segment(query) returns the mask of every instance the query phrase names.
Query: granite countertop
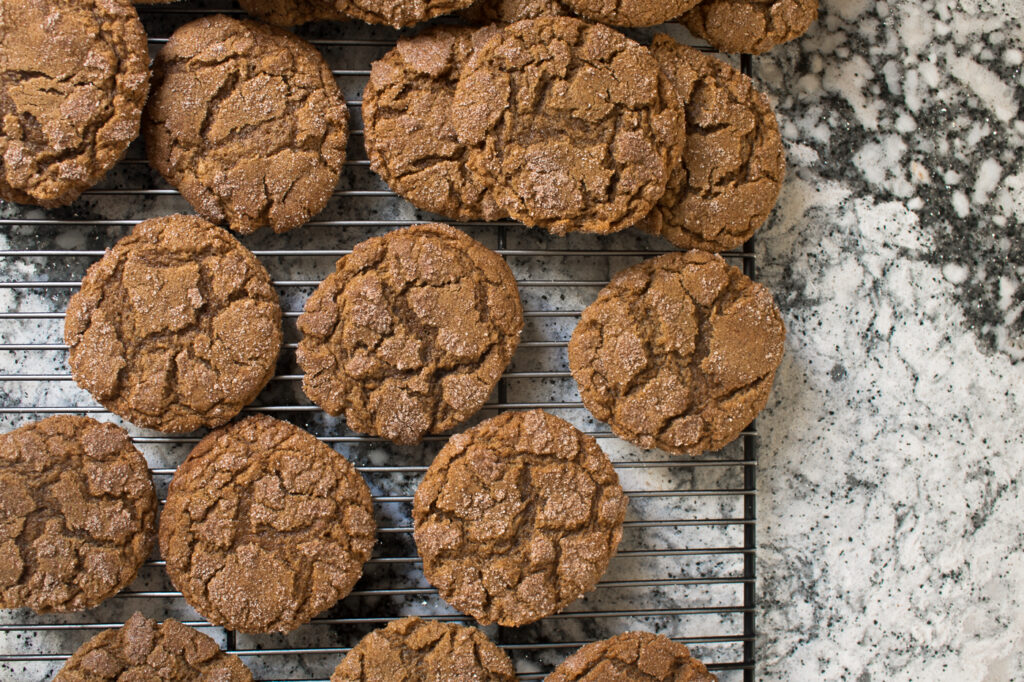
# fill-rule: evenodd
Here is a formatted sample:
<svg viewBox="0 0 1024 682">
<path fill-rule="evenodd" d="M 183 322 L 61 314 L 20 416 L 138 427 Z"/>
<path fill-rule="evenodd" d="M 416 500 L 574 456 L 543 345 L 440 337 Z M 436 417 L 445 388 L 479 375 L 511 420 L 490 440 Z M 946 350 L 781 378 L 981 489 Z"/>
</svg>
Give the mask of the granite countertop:
<svg viewBox="0 0 1024 682">
<path fill-rule="evenodd" d="M 1024 244 L 1024 4 L 1018 0 L 823 0 L 820 20 L 803 39 L 755 60 L 755 73 L 773 94 L 789 153 L 789 173 L 778 210 L 759 238 L 760 278 L 776 292 L 789 327 L 788 347 L 769 408 L 758 422 L 763 435 L 758 480 L 759 680 L 1024 680 Z"/>
</svg>

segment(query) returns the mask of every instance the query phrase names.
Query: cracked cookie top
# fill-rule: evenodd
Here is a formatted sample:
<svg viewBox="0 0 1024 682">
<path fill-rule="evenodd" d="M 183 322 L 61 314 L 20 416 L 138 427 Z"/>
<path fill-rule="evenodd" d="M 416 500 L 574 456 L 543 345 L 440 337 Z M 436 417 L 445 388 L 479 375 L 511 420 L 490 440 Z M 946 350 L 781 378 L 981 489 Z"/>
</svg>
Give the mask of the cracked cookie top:
<svg viewBox="0 0 1024 682">
<path fill-rule="evenodd" d="M 686 646 L 661 635 L 638 631 L 630 631 L 614 637 L 585 645 L 561 664 L 546 678 L 546 682 L 717 682 L 717 677 L 709 672 L 702 662 L 692 657 Z"/>
<path fill-rule="evenodd" d="M 133 6 L 126 0 L 0 0 L 0 177 L 0 198 L 52 208 L 71 203 L 86 189 L 95 184 L 119 160 L 138 133 L 141 114 L 148 92 L 149 61 L 146 36 Z"/>
<path fill-rule="evenodd" d="M 677 161 L 678 102 L 650 51 L 609 27 L 565 17 L 546 17 L 518 22 L 503 28 L 475 52 L 456 87 L 453 118 L 458 139 L 470 149 L 468 167 L 494 188 L 495 201 L 515 219 L 560 234 L 574 231 L 608 233 L 629 227 L 645 216 L 665 191 L 669 167 Z"/>
<path fill-rule="evenodd" d="M 257 22 L 217 15 L 200 18 L 177 29 L 154 61 L 153 88 L 143 124 L 149 161 L 203 217 L 246 235 L 265 225 L 279 233 L 301 226 L 324 208 L 338 182 L 346 153 L 349 113 L 330 69 L 315 47 L 282 29 Z"/>
<path fill-rule="evenodd" d="M 336 8 L 334 0 L 238 0 L 241 8 L 249 14 L 262 20 L 280 26 L 298 26 L 309 22 L 326 20 L 345 21 L 349 18 Z"/>
<path fill-rule="evenodd" d="M 371 65 L 371 74 L 363 94 L 363 116 L 366 149 L 373 169 L 392 189 L 421 209 L 462 221 L 497 220 L 508 215 L 494 203 L 491 187 L 467 167 L 467 148 L 457 139 L 452 120 L 452 104 L 460 73 L 474 50 L 497 30 L 493 27 L 475 29 L 460 27 L 439 27 L 413 37 L 400 39 L 395 48 Z"/>
<path fill-rule="evenodd" d="M 424 575 L 448 603 L 484 624 L 518 626 L 531 623 L 559 611 L 597 585 L 620 541 L 627 501 L 610 461 L 593 438 L 584 434 L 565 421 L 539 410 L 524 412 L 507 412 L 452 437 L 435 459 L 415 493 L 413 511 L 415 541 L 423 563 Z"/>
<path fill-rule="evenodd" d="M 131 443 L 126 432 L 113 424 L 100 423 L 88 417 L 59 415 L 32 423 L 0 436 L 0 608 L 30 608 L 38 613 L 80 611 L 95 606 L 131 583 L 150 552 L 156 532 L 156 498 L 147 462 Z"/>
<path fill-rule="evenodd" d="M 252 682 L 252 674 L 237 656 L 224 654 L 212 638 L 173 619 L 167 619 L 161 625 L 137 612 L 120 628 L 105 630 L 82 645 L 56 675 L 53 682 L 97 682 L 103 680 L 157 680 L 164 682 L 216 681 L 221 682 Z"/>
<path fill-rule="evenodd" d="M 302 429 L 262 414 L 222 427 L 203 438 L 178 469 L 170 485 L 160 524 L 160 547 L 171 579 L 188 603 L 212 623 L 243 633 L 290 632 L 350 593 L 373 549 L 376 531 L 370 492 L 360 474 L 343 456 Z"/>
<path fill-rule="evenodd" d="M 785 330 L 781 316 L 770 292 L 716 255 L 698 251 L 657 256 L 619 272 L 584 311 L 569 343 L 569 365 L 587 409 L 598 419 L 608 423 L 617 436 L 646 448 L 658 448 L 674 454 L 692 454 L 719 449 L 736 438 L 764 406 L 783 353 Z"/>
<path fill-rule="evenodd" d="M 395 28 L 407 27 L 440 16 L 452 13 L 470 6 L 474 0 L 335 0 L 336 7 L 348 16 L 368 23 L 389 25 Z"/>
<path fill-rule="evenodd" d="M 343 414 L 351 430 L 382 437 L 399 444 L 417 444 L 425 434 L 442 432 L 462 422 L 481 408 L 517 348 L 524 318 L 515 279 L 503 258 L 462 232 L 444 224 L 425 224 L 402 229 L 362 242 L 337 262 L 336 271 L 327 277 L 306 304 L 297 326 L 303 335 L 296 356 L 305 374 L 302 385 L 307 396 L 331 415 Z"/>
<path fill-rule="evenodd" d="M 280 307 L 268 273 L 253 254 L 224 230 L 194 216 L 176 215 L 143 221 L 87 270 L 80 291 L 69 300 L 63 337 L 70 348 L 69 362 L 74 380 L 104 406 L 134 424 L 167 432 L 182 432 L 224 424 L 255 398 L 273 375 L 282 340 Z"/>
<path fill-rule="evenodd" d="M 516 678 L 514 668 L 507 655 L 476 628 L 435 621 L 426 621 L 416 617 L 408 617 L 393 622 L 365 636 L 346 656 L 334 671 L 330 682 L 513 682 Z"/>
<path fill-rule="evenodd" d="M 722 251 L 742 245 L 765 222 L 775 205 L 785 174 L 785 157 L 777 120 L 767 97 L 755 88 L 751 79 L 723 61 L 677 42 L 665 35 L 656 35 L 650 48 L 676 89 L 685 117 L 685 139 L 682 163 L 672 169 L 665 194 L 639 227 L 667 239 L 680 248 Z"/>
<path fill-rule="evenodd" d="M 590 20 L 616 26 L 639 27 L 652 26 L 677 18 L 702 0 L 562 0 L 574 13 Z"/>
<path fill-rule="evenodd" d="M 802 36 L 817 18 L 819 0 L 705 0 L 679 18 L 693 34 L 708 41 L 712 46 L 723 52 L 759 54 Z"/>
<path fill-rule="evenodd" d="M 549 16 L 566 16 L 570 14 L 564 4 L 558 0 L 477 0 L 474 4 L 461 13 L 462 18 L 469 22 L 477 24 L 508 24 L 527 19 L 531 19 Z"/>
</svg>

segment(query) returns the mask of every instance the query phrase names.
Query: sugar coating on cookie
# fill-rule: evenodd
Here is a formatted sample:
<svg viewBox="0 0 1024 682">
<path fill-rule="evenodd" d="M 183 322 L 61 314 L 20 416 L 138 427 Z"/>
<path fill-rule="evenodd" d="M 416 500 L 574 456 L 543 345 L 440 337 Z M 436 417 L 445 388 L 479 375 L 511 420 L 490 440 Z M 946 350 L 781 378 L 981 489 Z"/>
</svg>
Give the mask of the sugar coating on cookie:
<svg viewBox="0 0 1024 682">
<path fill-rule="evenodd" d="M 595 587 L 620 542 L 627 501 L 611 463 L 593 438 L 583 434 L 570 424 L 540 410 L 525 412 L 506 412 L 453 437 L 438 454 L 415 493 L 413 510 L 414 536 L 423 564 L 424 575 L 448 603 L 482 623 L 519 627 L 557 612 Z"/>
<path fill-rule="evenodd" d="M 466 20 L 472 23 L 483 24 L 510 24 L 518 21 L 543 17 L 568 16 L 570 12 L 563 3 L 558 0 L 478 0 L 460 14 Z"/>
<path fill-rule="evenodd" d="M 819 0 L 704 0 L 679 19 L 695 35 L 708 41 L 713 47 L 724 52 L 760 54 L 803 35 L 817 18 Z"/>
<path fill-rule="evenodd" d="M 638 27 L 653 26 L 678 17 L 702 0 L 564 0 L 565 4 L 577 15 L 595 21 L 615 26 Z"/>
<path fill-rule="evenodd" d="M 303 429 L 265 415 L 251 417 L 214 431 L 201 440 L 178 469 L 172 481 L 160 522 L 160 546 L 170 577 L 188 603 L 213 624 L 244 633 L 290 632 L 350 593 L 373 549 L 376 529 L 369 489 L 351 462 Z"/>
<path fill-rule="evenodd" d="M 698 251 L 654 257 L 619 272 L 583 313 L 569 343 L 569 364 L 586 408 L 599 420 L 607 422 L 617 436 L 646 448 L 657 448 L 680 455 L 718 449 L 735 439 L 765 405 L 783 352 L 785 333 L 782 318 L 770 292 L 716 255 Z"/>
<path fill-rule="evenodd" d="M 308 301 L 297 325 L 303 336 L 298 345 L 297 359 L 304 372 L 303 389 L 307 396 L 331 415 L 343 414 L 350 429 L 403 444 L 417 444 L 426 433 L 440 433 L 466 420 L 482 407 L 517 348 L 524 318 L 514 275 L 501 257 L 464 233 L 444 224 L 428 224 L 397 230 L 359 244 L 341 260 Z"/>
<path fill-rule="evenodd" d="M 457 137 L 470 149 L 469 168 L 493 185 L 496 201 L 513 217 L 527 225 L 543 227 L 556 234 L 571 232 L 611 233 L 629 227 L 645 216 L 665 191 L 670 166 L 678 160 L 676 139 L 679 115 L 677 100 L 649 50 L 608 27 L 559 16 L 521 21 L 503 28 L 475 52 L 459 81 L 454 99 L 454 118 Z"/>
<path fill-rule="evenodd" d="M 665 194 L 639 227 L 667 239 L 680 248 L 722 251 L 742 245 L 765 222 L 776 203 L 785 174 L 785 154 L 775 114 L 766 96 L 755 88 L 752 80 L 724 61 L 677 42 L 664 35 L 656 35 L 650 47 L 676 89 L 685 115 L 685 144 L 682 162 L 672 170 Z"/>
<path fill-rule="evenodd" d="M 495 32 L 496 28 L 439 27 L 409 38 L 400 38 L 395 48 L 371 65 L 371 73 L 363 95 L 363 117 L 366 149 L 372 169 L 394 190 L 420 209 L 462 221 L 495 220 L 508 216 L 495 202 L 489 184 L 470 170 L 467 164 L 467 149 L 456 137 L 452 119 L 452 103 L 460 74 L 475 49 Z"/>
<path fill-rule="evenodd" d="M 125 0 L 0 0 L 0 75 L 3 125 L 0 134 L 0 199 L 52 208 L 68 204 L 107 174 L 138 134 L 141 114 L 148 92 L 149 60 L 145 33 L 133 6 Z"/>
<path fill-rule="evenodd" d="M 131 583 L 151 550 L 156 532 L 157 502 L 148 465 L 122 428 L 81 416 L 59 415 L 20 427 L 0 437 L 0 609 L 30 608 L 39 613 L 77 611 L 92 608 Z"/>
<path fill-rule="evenodd" d="M 513 682 L 516 678 L 514 667 L 506 654 L 477 628 L 407 617 L 390 623 L 385 627 L 374 631 L 361 639 L 336 668 L 330 682 L 376 682 L 409 681 L 444 682 L 448 681 L 497 682 Z"/>
<path fill-rule="evenodd" d="M 265 225 L 283 233 L 304 224 L 324 208 L 338 182 L 346 155 L 349 113 L 327 62 L 313 46 L 283 29 L 252 21 L 217 15 L 200 18 L 177 29 L 154 61 L 153 89 L 142 125 L 149 161 L 206 219 L 247 235 Z"/>
<path fill-rule="evenodd" d="M 375 24 L 383 24 L 398 28 L 407 27 L 440 16 L 448 14 L 464 9 L 472 4 L 473 0 L 335 0 L 337 8 L 352 18 Z"/>
<path fill-rule="evenodd" d="M 702 662 L 692 657 L 686 646 L 661 635 L 638 631 L 631 631 L 610 638 L 585 645 L 561 664 L 546 678 L 546 682 L 717 682 L 717 677 L 709 672 Z"/>
<path fill-rule="evenodd" d="M 252 682 L 252 674 L 237 656 L 225 654 L 212 638 L 173 619 L 167 619 L 161 625 L 137 612 L 120 628 L 105 630 L 84 643 L 65 664 L 54 678 L 54 682 L 95 682 L 99 680 L 157 680 L 164 682 L 216 681 L 221 682 Z"/>
<path fill-rule="evenodd" d="M 263 21 L 284 27 L 298 26 L 309 22 L 327 20 L 344 21 L 349 18 L 337 9 L 334 0 L 239 0 L 240 7 L 251 15 Z"/>
<path fill-rule="evenodd" d="M 169 432 L 183 432 L 224 424 L 255 398 L 273 375 L 282 340 L 280 305 L 268 273 L 254 255 L 226 231 L 195 216 L 174 215 L 142 222 L 87 270 L 80 291 L 69 300 L 63 336 L 70 349 L 69 362 L 73 379 L 108 409 L 138 426 Z"/>
</svg>

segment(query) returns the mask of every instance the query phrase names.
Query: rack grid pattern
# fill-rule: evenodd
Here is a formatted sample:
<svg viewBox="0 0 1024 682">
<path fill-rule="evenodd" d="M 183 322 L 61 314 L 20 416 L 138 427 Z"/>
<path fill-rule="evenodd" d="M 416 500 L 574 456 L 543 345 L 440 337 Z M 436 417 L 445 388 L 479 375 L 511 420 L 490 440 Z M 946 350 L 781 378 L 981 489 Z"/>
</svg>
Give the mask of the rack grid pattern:
<svg viewBox="0 0 1024 682">
<path fill-rule="evenodd" d="M 753 426 L 724 451 L 686 459 L 637 449 L 617 439 L 583 409 L 568 370 L 564 348 L 581 309 L 618 268 L 664 251 L 666 243 L 640 236 L 556 239 L 507 223 L 453 223 L 505 256 L 516 273 L 524 300 L 526 324 L 520 351 L 479 418 L 492 417 L 496 410 L 542 408 L 564 417 L 597 438 L 611 457 L 631 499 L 622 546 L 597 590 L 560 613 L 526 628 L 484 628 L 512 657 L 522 680 L 537 680 L 580 645 L 630 629 L 650 629 L 686 643 L 723 680 L 754 680 L 756 488 L 757 434 Z M 369 73 L 368 63 L 394 45 L 395 31 L 337 24 L 300 29 L 328 58 L 354 116 L 346 172 L 329 208 L 308 226 L 287 235 L 260 235 L 243 240 L 273 273 L 285 310 L 285 343 L 276 377 L 248 412 L 270 412 L 308 429 L 353 460 L 371 486 L 378 515 L 379 544 L 353 594 L 289 636 L 246 636 L 210 626 L 188 607 L 166 577 L 156 551 L 129 588 L 96 609 L 76 614 L 39 616 L 23 610 L 0 613 L 0 679 L 48 679 L 78 645 L 104 628 L 117 627 L 136 609 L 155 619 L 172 616 L 213 636 L 228 652 L 241 656 L 259 680 L 326 681 L 337 662 L 363 634 L 407 613 L 465 623 L 473 621 L 448 607 L 420 575 L 409 519 L 414 486 L 447 436 L 431 436 L 418 448 L 397 448 L 347 430 L 343 422 L 326 416 L 301 393 L 294 353 L 298 336 L 293 325 L 305 299 L 335 261 L 366 236 L 430 219 L 416 215 L 371 172 L 360 141 L 358 97 Z M 150 462 L 159 496 L 198 435 L 159 435 L 124 424 L 71 384 L 62 337 L 62 312 L 89 264 L 141 218 L 191 209 L 148 168 L 142 147 L 136 144 L 112 175 L 71 209 L 47 213 L 6 204 L 0 211 L 0 430 L 59 413 L 90 414 L 123 424 Z M 153 51 L 158 50 L 173 27 L 213 9 L 239 12 L 221 0 L 141 8 Z M 725 256 L 752 278 L 755 274 L 753 243 Z M 131 201 L 131 218 L 108 218 Z M 742 71 L 751 72 L 751 58 L 741 57 Z"/>
</svg>

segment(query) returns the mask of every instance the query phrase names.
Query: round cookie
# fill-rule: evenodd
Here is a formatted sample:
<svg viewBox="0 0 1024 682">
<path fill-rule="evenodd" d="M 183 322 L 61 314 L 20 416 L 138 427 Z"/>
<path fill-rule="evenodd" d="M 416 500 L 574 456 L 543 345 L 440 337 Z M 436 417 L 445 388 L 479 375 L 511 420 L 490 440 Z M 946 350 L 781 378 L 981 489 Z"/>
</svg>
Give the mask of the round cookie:
<svg viewBox="0 0 1024 682">
<path fill-rule="evenodd" d="M 676 18 L 699 3 L 700 0 L 563 0 L 570 10 L 581 17 L 606 24 L 617 26 L 638 27 L 653 26 Z"/>
<path fill-rule="evenodd" d="M 697 454 L 706 450 L 717 450 L 738 437 L 766 403 L 774 376 L 783 354 L 785 331 L 782 318 L 770 292 L 716 255 L 698 251 L 657 256 L 619 272 L 584 312 L 569 342 L 569 364 L 586 408 L 599 420 L 607 422 L 617 436 L 646 448 L 658 448 L 674 454 Z"/>
<path fill-rule="evenodd" d="M 152 549 L 156 528 L 157 502 L 148 465 L 122 428 L 80 416 L 59 415 L 32 423 L 0 436 L 0 609 L 30 608 L 39 613 L 78 611 L 93 607 L 129 585 Z"/>
<path fill-rule="evenodd" d="M 148 160 L 202 216 L 246 235 L 265 225 L 280 233 L 301 226 L 324 208 L 339 180 L 346 153 L 349 113 L 330 69 L 315 47 L 285 30 L 253 21 L 217 15 L 200 18 L 177 29 L 154 61 L 153 88 L 143 124 Z"/>
<path fill-rule="evenodd" d="M 251 673 L 238 657 L 224 653 L 212 638 L 173 619 L 167 619 L 161 625 L 137 612 L 120 628 L 105 630 L 84 643 L 65 664 L 54 678 L 54 682 L 96 682 L 100 680 L 146 680 L 164 682 L 216 681 L 221 682 L 251 682 L 253 678 Z"/>
<path fill-rule="evenodd" d="M 435 458 L 415 494 L 413 507 L 414 535 L 426 578 L 449 604 L 486 625 L 521 626 L 558 612 L 596 586 L 620 542 L 627 501 L 611 463 L 595 441 L 565 421 L 539 410 L 524 412 L 507 412 L 453 437 Z"/>
<path fill-rule="evenodd" d="M 802 36 L 817 18 L 819 0 L 704 0 L 679 19 L 695 35 L 706 40 L 718 50 L 725 52 L 759 54 Z"/>
<path fill-rule="evenodd" d="M 298 26 L 309 22 L 325 20 L 344 21 L 349 18 L 337 9 L 333 0 L 238 0 L 241 8 L 251 15 L 263 21 L 280 26 Z"/>
<path fill-rule="evenodd" d="M 516 678 L 514 667 L 505 653 L 476 628 L 435 621 L 426 621 L 416 617 L 408 617 L 393 622 L 365 636 L 345 657 L 335 670 L 329 682 L 396 682 L 400 681 L 435 682 L 513 682 Z"/>
<path fill-rule="evenodd" d="M 497 220 L 508 216 L 495 203 L 489 186 L 467 168 L 467 150 L 458 140 L 452 124 L 452 103 L 460 73 L 475 48 L 496 32 L 496 28 L 439 27 L 410 38 L 399 39 L 395 48 L 371 65 L 371 74 L 363 93 L 363 114 L 365 145 L 372 169 L 394 190 L 418 208 L 462 221 Z"/>
<path fill-rule="evenodd" d="M 302 429 L 261 414 L 218 429 L 201 440 L 178 469 L 170 485 L 159 529 L 160 546 L 169 576 L 189 604 L 213 624 L 244 633 L 291 632 L 350 593 L 372 551 L 376 532 L 370 493 L 360 474 L 343 456 Z"/>
<path fill-rule="evenodd" d="M 673 168 L 665 194 L 639 227 L 667 239 L 680 248 L 722 251 L 742 245 L 765 222 L 776 203 L 785 174 L 785 155 L 776 117 L 767 97 L 755 88 L 751 79 L 721 60 L 679 43 L 664 35 L 656 35 L 650 49 L 676 88 L 685 114 L 686 130 L 682 163 Z"/>
<path fill-rule="evenodd" d="M 508 24 L 527 19 L 533 19 L 542 17 L 565 16 L 571 14 L 563 3 L 558 0 L 478 0 L 474 4 L 461 13 L 462 18 L 471 23 L 484 24 Z"/>
<path fill-rule="evenodd" d="M 407 27 L 440 16 L 453 13 L 466 8 L 472 4 L 474 0 L 335 0 L 338 9 L 353 19 L 357 19 L 373 24 L 382 24 L 398 28 Z"/>
<path fill-rule="evenodd" d="M 687 647 L 664 636 L 640 631 L 631 631 L 610 638 L 585 645 L 561 664 L 546 678 L 546 682 L 574 682 L 578 680 L 609 682 L 717 682 L 717 677 L 709 672 L 702 662 L 692 657 Z"/>
<path fill-rule="evenodd" d="M 65 321 L 64 338 L 70 349 L 69 362 L 73 379 L 105 407 L 136 425 L 166 432 L 185 432 L 226 423 L 257 396 L 273 375 L 282 340 L 281 309 L 269 275 L 253 254 L 224 230 L 194 216 L 174 215 L 141 222 L 88 270 L 79 292 L 70 298 Z"/>
<path fill-rule="evenodd" d="M 148 92 L 148 56 L 146 35 L 134 8 L 127 0 L 0 0 L 0 118 L 0 199 L 52 208 L 72 203 L 86 189 L 94 185 L 119 161 L 139 130 L 140 117 Z"/>
<path fill-rule="evenodd" d="M 513 218 L 561 235 L 571 231 L 607 233 L 627 228 L 645 216 L 665 191 L 669 167 L 676 162 L 679 109 L 670 87 L 649 50 L 610 28 L 565 17 L 548 17 L 518 22 L 504 28 L 476 51 L 461 76 L 455 94 L 453 115 L 457 137 L 470 149 L 468 165 L 494 188 L 495 201 Z"/>
<path fill-rule="evenodd" d="M 305 374 L 302 387 L 308 397 L 333 416 L 343 414 L 353 431 L 382 437 L 399 444 L 417 444 L 426 433 L 440 433 L 466 420 L 481 408 L 517 348 L 524 318 L 515 279 L 502 258 L 462 232 L 443 224 L 425 224 L 402 229 L 360 243 L 341 260 L 308 301 L 297 325 L 302 335 L 296 357 Z"/>
</svg>

